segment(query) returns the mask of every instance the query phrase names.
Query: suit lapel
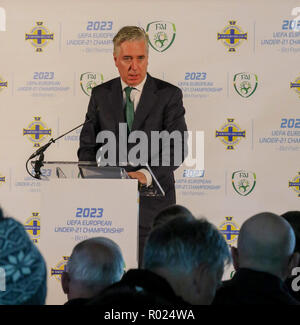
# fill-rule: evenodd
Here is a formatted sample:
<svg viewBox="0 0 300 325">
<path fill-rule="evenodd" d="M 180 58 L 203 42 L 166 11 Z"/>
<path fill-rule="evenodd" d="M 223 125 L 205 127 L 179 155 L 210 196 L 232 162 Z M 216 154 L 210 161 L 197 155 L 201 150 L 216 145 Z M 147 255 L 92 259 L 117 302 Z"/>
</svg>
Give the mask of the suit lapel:
<svg viewBox="0 0 300 325">
<path fill-rule="evenodd" d="M 157 88 L 155 83 L 152 77 L 148 74 L 147 79 L 142 92 L 138 106 L 137 106 L 135 115 L 132 127 L 132 130 L 139 130 L 143 122 L 147 117 L 155 104 L 156 100 L 157 100 L 157 96 L 155 93 Z"/>
<path fill-rule="evenodd" d="M 111 107 L 111 113 L 113 114 L 114 118 L 118 123 L 122 122 L 126 123 L 125 119 L 122 92 L 120 78 L 116 78 L 113 82 L 112 84 L 110 96 L 109 101 L 110 99 Z"/>
</svg>

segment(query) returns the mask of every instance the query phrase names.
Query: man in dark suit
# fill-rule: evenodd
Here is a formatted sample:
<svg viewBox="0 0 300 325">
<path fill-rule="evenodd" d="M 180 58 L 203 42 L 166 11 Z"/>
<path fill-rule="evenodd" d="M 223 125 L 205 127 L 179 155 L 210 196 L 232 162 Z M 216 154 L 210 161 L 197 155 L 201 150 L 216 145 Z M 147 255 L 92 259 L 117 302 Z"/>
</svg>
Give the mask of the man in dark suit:
<svg viewBox="0 0 300 325">
<path fill-rule="evenodd" d="M 300 305 L 300 303 L 290 295 L 284 283 L 285 279 L 290 275 L 293 268 L 298 265 L 299 257 L 299 253 L 294 253 L 295 241 L 295 235 L 293 230 L 286 220 L 276 214 L 268 213 L 260 213 L 250 218 L 242 225 L 239 236 L 237 248 L 232 247 L 232 255 L 234 267 L 236 272 L 231 280 L 225 281 L 217 292 L 215 297 L 214 304 L 240 305 L 243 304 L 263 304 Z"/>
<path fill-rule="evenodd" d="M 288 211 L 281 215 L 292 227 L 295 233 L 296 241 L 296 243 L 294 251 L 300 254 L 300 211 L 295 210 L 293 211 Z M 290 294 L 296 299 L 300 302 L 300 292 L 298 288 L 299 288 L 299 272 L 295 272 L 294 275 L 292 274 L 286 279 L 285 283 L 288 289 Z M 293 290 L 293 284 L 297 286 L 296 291 L 295 288 Z M 298 269 L 300 266 L 300 262 L 299 260 Z M 296 268 L 295 271 L 297 271 Z"/>
<path fill-rule="evenodd" d="M 140 197 L 139 224 L 139 264 L 141 264 L 144 244 L 152 225 L 152 221 L 157 213 L 164 208 L 176 203 L 173 171 L 177 168 L 184 159 L 186 152 L 184 144 L 184 133 L 187 129 L 184 117 L 185 111 L 183 107 L 181 90 L 175 86 L 161 80 L 152 77 L 147 73 L 148 59 L 148 38 L 143 29 L 133 26 L 126 26 L 121 29 L 114 38 L 114 60 L 120 76 L 96 87 L 92 91 L 86 119 L 92 121 L 84 125 L 80 137 L 80 147 L 78 151 L 79 161 L 95 161 L 102 144 L 96 141 L 98 133 L 102 131 L 111 131 L 116 137 L 116 147 L 119 148 L 120 142 L 124 143 L 124 135 L 119 132 L 119 123 L 127 123 L 126 141 L 128 153 L 134 147 L 134 143 L 128 143 L 128 136 L 135 131 L 143 131 L 148 140 L 148 151 L 148 158 L 146 162 L 150 165 L 153 172 L 165 192 L 165 197 Z M 182 137 L 181 146 L 175 146 L 175 141 L 170 143 L 169 166 L 162 165 L 164 145 L 160 141 L 160 145 L 155 147 L 151 146 L 151 131 L 166 131 L 170 134 L 174 131 L 179 132 Z M 147 187 L 152 186 L 158 191 L 156 184 L 146 167 L 138 166 L 127 170 L 131 178 L 137 179 L 139 183 Z M 159 165 L 153 166 L 149 157 L 159 157 Z M 117 149 L 117 164 L 123 163 Z M 180 162 L 174 158 L 179 153 L 181 157 Z"/>
</svg>

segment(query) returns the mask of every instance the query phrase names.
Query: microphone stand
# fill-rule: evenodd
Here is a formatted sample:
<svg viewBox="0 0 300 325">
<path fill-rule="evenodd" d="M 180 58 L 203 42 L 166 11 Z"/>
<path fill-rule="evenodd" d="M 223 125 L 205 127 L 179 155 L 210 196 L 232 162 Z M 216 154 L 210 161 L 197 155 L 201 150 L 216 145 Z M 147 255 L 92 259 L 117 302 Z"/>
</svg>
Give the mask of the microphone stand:
<svg viewBox="0 0 300 325">
<path fill-rule="evenodd" d="M 40 179 L 41 179 L 41 167 L 45 166 L 44 165 L 43 163 L 44 159 L 44 154 L 42 151 L 39 156 L 39 159 L 35 161 L 34 167 L 35 177 L 35 178 Z"/>
<path fill-rule="evenodd" d="M 26 169 L 29 175 L 34 178 L 39 179 L 41 179 L 41 167 L 43 167 L 44 155 L 44 153 L 49 146 L 53 143 L 54 143 L 61 138 L 77 129 L 82 126 L 90 122 L 92 120 L 89 120 L 79 125 L 71 130 L 60 136 L 55 139 L 51 138 L 48 143 L 41 147 L 35 152 L 30 156 L 26 163 Z M 28 166 L 28 162 L 32 159 L 36 157 L 37 156 L 39 156 L 39 159 L 36 160 L 34 164 L 34 169 L 35 175 L 32 175 L 29 171 Z"/>
</svg>

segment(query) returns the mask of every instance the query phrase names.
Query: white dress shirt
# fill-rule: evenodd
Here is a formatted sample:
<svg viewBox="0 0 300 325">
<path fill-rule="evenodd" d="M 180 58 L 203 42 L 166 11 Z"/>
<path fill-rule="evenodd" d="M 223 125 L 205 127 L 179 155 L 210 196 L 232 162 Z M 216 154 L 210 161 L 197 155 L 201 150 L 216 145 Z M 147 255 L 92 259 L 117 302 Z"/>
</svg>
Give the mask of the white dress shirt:
<svg viewBox="0 0 300 325">
<path fill-rule="evenodd" d="M 146 82 L 147 76 L 146 76 L 142 82 L 138 85 L 133 87 L 132 86 L 128 86 L 121 78 L 121 83 L 123 92 L 123 96 L 124 104 L 125 106 L 126 101 L 126 97 L 125 88 L 127 87 L 131 87 L 133 88 L 131 92 L 130 97 L 131 100 L 134 104 L 134 111 L 136 111 L 136 109 L 140 100 L 140 99 L 145 82 Z"/>
<path fill-rule="evenodd" d="M 142 82 L 140 84 L 133 87 L 128 85 L 121 79 L 121 83 L 122 87 L 124 104 L 125 106 L 126 101 L 126 97 L 125 88 L 127 87 L 131 87 L 133 88 L 130 94 L 130 98 L 131 100 L 134 104 L 134 112 L 136 112 L 136 109 L 139 103 L 143 88 L 147 78 L 147 75 Z M 150 173 L 147 169 L 141 169 L 137 171 L 140 172 L 144 174 L 146 178 L 147 182 L 147 184 L 145 185 L 150 186 L 152 183 L 152 177 Z"/>
</svg>

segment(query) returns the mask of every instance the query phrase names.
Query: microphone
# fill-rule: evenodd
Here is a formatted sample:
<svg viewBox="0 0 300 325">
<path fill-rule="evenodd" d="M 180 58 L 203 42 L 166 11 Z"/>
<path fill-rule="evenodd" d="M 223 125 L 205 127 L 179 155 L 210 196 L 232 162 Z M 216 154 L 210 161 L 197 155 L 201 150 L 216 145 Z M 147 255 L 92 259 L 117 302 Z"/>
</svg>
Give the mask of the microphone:
<svg viewBox="0 0 300 325">
<path fill-rule="evenodd" d="M 29 160 L 34 158 L 42 153 L 53 143 L 59 139 L 75 130 L 82 126 L 86 125 L 88 123 L 92 121 L 89 118 L 88 120 L 81 124 L 69 131 L 55 139 L 51 138 L 48 143 L 44 145 L 34 152 L 29 158 Z"/>
<path fill-rule="evenodd" d="M 49 142 L 48 143 L 41 147 L 29 157 L 29 161 L 30 160 L 34 158 L 42 153 L 54 142 L 56 142 L 51 138 Z"/>
</svg>

